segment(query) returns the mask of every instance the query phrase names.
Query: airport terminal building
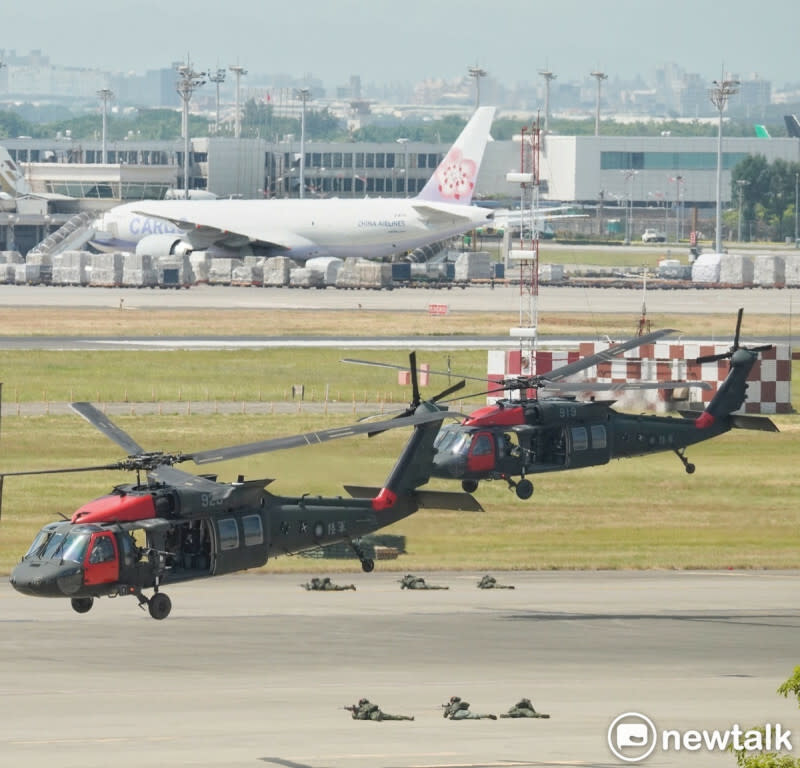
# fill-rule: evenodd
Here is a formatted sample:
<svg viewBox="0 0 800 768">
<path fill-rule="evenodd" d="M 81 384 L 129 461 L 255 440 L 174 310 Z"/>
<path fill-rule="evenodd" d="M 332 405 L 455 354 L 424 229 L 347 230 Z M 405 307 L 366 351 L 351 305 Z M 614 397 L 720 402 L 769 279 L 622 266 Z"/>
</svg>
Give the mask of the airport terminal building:
<svg viewBox="0 0 800 768">
<path fill-rule="evenodd" d="M 0 247 L 14 245 L 23 253 L 78 211 L 102 211 L 120 203 L 138 199 L 157 199 L 183 184 L 183 140 L 108 142 L 104 158 L 100 141 L 17 138 L 2 142 L 25 176 L 34 195 L 43 196 L 37 203 L 20 204 L 15 211 L 7 202 L 0 214 Z M 714 208 L 717 140 L 713 137 L 550 136 L 541 141 L 541 201 L 574 202 L 590 206 L 664 209 L 664 220 L 675 203 L 708 211 Z M 422 189 L 450 145 L 409 142 L 371 143 L 305 141 L 305 175 L 306 197 L 413 197 Z M 295 138 L 276 143 L 260 139 L 213 138 L 192 139 L 189 174 L 189 189 L 206 190 L 223 197 L 262 198 L 300 196 L 300 142 Z M 512 140 L 488 143 L 476 187 L 476 198 L 516 199 L 521 187 L 506 180 L 507 173 L 521 170 L 521 144 Z M 731 205 L 731 170 L 748 155 L 761 154 L 770 162 L 780 158 L 790 163 L 800 160 L 800 140 L 793 138 L 766 139 L 730 137 L 723 140 L 722 204 Z"/>
</svg>

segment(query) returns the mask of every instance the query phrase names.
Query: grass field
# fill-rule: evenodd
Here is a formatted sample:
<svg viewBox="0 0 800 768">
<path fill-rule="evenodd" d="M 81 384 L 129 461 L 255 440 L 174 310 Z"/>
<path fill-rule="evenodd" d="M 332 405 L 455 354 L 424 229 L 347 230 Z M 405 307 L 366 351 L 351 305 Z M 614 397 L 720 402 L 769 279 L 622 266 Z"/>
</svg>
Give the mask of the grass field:
<svg viewBox="0 0 800 768">
<path fill-rule="evenodd" d="M 523 503 L 500 482 L 483 484 L 476 494 L 486 511 L 480 515 L 425 510 L 391 529 L 408 537 L 408 554 L 378 567 L 403 569 L 646 568 L 800 568 L 800 498 L 794 476 L 794 459 L 800 446 L 800 419 L 794 415 L 774 418 L 782 432 L 773 434 L 737 430 L 689 451 L 698 473 L 688 477 L 674 454 L 614 462 L 609 466 L 535 476 L 536 493 Z M 339 364 L 342 355 L 406 364 L 406 352 L 389 350 L 353 353 L 319 349 L 182 352 L 0 352 L 0 369 L 6 413 L 0 438 L 0 471 L 106 463 L 121 458 L 119 449 L 76 416 L 13 416 L 14 402 L 198 400 L 284 400 L 294 384 L 305 384 L 307 400 L 327 399 L 387 406 L 408 401 L 409 389 L 398 385 L 395 371 Z M 381 484 L 407 435 L 389 432 L 373 439 L 358 438 L 218 465 L 220 479 L 274 477 L 273 492 L 340 495 L 342 483 Z M 6 478 L 0 527 L 0 571 L 8 572 L 41 525 L 133 478 L 115 473 Z M 353 416 L 314 416 L 306 413 L 293 416 L 215 415 L 113 418 L 147 449 L 196 450 L 348 423 Z M 147 335 L 166 327 L 175 335 L 195 333 L 203 313 L 183 312 L 122 313 L 104 310 L 0 311 L 0 332 L 7 335 L 89 333 Z M 410 330 L 405 313 L 269 312 L 220 312 L 214 329 L 221 335 L 244 334 L 330 333 L 345 326 L 351 334 L 396 335 L 398 330 L 428 335 L 430 318 L 415 318 L 419 330 Z M 486 352 L 456 351 L 419 354 L 433 368 L 482 377 L 486 366 Z M 466 312 L 435 326 L 438 333 L 507 333 L 509 319 Z M 690 333 L 717 327 L 719 335 L 730 334 L 731 317 L 653 318 L 654 327 L 673 326 Z M 283 557 L 267 567 L 298 570 L 358 569 L 357 562 Z M 544 333 L 581 333 L 594 328 L 597 317 L 563 315 L 549 318 Z M 762 337 L 784 332 L 779 318 L 748 316 L 748 332 Z M 433 377 L 423 394 L 431 395 L 448 384 L 446 377 Z M 602 317 L 606 326 L 631 322 L 623 315 Z M 474 400 L 454 407 L 469 409 L 481 403 Z M 458 489 L 440 481 L 434 487 Z"/>
<path fill-rule="evenodd" d="M 536 476 L 534 497 L 523 503 L 500 482 L 482 484 L 477 493 L 485 513 L 421 512 L 387 530 L 407 536 L 409 554 L 379 567 L 406 569 L 700 568 L 800 568 L 800 509 L 793 459 L 800 447 L 800 428 L 795 417 L 777 417 L 780 434 L 736 431 L 691 449 L 689 456 L 699 469 L 688 477 L 672 453 L 615 462 L 608 466 Z M 342 483 L 382 484 L 406 437 L 398 433 L 386 433 L 370 440 L 364 437 L 214 465 L 223 481 L 237 476 L 277 478 L 270 488 L 274 493 L 340 495 Z M 118 472 L 6 478 L 0 531 L 0 571 L 7 572 L 43 523 L 71 513 L 83 503 L 132 478 Z M 196 450 L 346 423 L 345 417 L 211 416 L 115 417 L 115 421 L 147 449 Z M 3 423 L 2 466 L 4 471 L 102 463 L 121 458 L 119 449 L 75 416 L 5 418 Z M 357 562 L 283 557 L 267 567 L 288 570 L 357 569 Z M 457 489 L 458 485 L 436 480 L 431 487 Z"/>
</svg>

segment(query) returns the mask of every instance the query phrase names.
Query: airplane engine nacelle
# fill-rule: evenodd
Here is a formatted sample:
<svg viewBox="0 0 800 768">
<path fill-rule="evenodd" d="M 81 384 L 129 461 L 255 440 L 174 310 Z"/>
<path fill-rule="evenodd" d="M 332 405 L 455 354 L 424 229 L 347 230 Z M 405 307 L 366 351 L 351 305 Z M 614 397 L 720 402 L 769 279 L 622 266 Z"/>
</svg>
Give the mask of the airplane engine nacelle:
<svg viewBox="0 0 800 768">
<path fill-rule="evenodd" d="M 176 255 L 181 256 L 186 255 L 192 252 L 191 246 L 177 234 L 160 234 L 158 235 L 150 235 L 143 238 L 137 243 L 135 253 L 138 255 L 148 255 L 155 258 Z"/>
</svg>

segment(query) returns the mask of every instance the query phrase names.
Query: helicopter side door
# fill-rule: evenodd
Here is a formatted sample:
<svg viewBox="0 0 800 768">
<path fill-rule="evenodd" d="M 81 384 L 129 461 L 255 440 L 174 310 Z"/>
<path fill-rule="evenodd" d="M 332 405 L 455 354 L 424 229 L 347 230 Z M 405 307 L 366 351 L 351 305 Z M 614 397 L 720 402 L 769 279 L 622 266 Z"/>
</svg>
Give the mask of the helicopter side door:
<svg viewBox="0 0 800 768">
<path fill-rule="evenodd" d="M 92 534 L 84 564 L 84 586 L 91 586 L 116 582 L 119 578 L 119 554 L 115 537 L 111 532 L 97 532 Z"/>
<path fill-rule="evenodd" d="M 471 473 L 480 473 L 492 471 L 494 469 L 496 461 L 496 451 L 495 438 L 493 433 L 488 431 L 478 431 L 473 436 L 471 441 L 467 459 L 467 470 Z"/>
</svg>

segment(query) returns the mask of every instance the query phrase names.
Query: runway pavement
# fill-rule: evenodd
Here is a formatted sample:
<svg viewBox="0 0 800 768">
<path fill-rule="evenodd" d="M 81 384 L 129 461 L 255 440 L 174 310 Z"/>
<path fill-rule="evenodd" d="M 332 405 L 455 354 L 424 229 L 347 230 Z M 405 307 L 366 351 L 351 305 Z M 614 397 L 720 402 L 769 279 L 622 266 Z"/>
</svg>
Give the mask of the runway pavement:
<svg viewBox="0 0 800 768">
<path fill-rule="evenodd" d="M 501 307 L 504 311 L 514 311 L 519 307 L 520 289 L 519 285 L 476 286 L 463 289 L 399 289 L 388 291 L 307 290 L 282 288 L 254 288 L 199 285 L 187 290 L 170 290 L 0 285 L 0 307 L 28 306 L 53 306 L 123 308 L 129 310 L 156 308 L 303 309 L 388 309 L 427 313 L 430 304 L 446 304 L 450 311 L 491 311 Z M 800 306 L 800 292 L 796 289 L 753 289 L 742 290 L 716 289 L 648 290 L 647 305 L 649 314 L 660 313 L 733 313 L 743 305 L 748 313 L 793 315 L 793 307 Z M 642 291 L 638 289 L 592 289 L 569 287 L 541 286 L 538 302 L 540 312 L 640 313 L 642 304 Z"/>
<path fill-rule="evenodd" d="M 772 722 L 800 733 L 800 714 L 795 701 L 779 698 L 774 691 L 798 663 L 798 572 L 558 572 L 493 574 L 516 590 L 478 591 L 479 573 L 423 573 L 429 582 L 449 585 L 449 591 L 402 592 L 394 572 L 336 574 L 334 581 L 357 584 L 357 592 L 309 593 L 298 587 L 306 575 L 246 574 L 169 588 L 174 613 L 163 622 L 155 622 L 130 599 L 100 600 L 88 615 L 74 614 L 67 601 L 23 598 L 4 584 L 0 588 L 0 755 L 7 766 L 78 768 L 89 766 L 287 766 L 291 768 L 344 768 L 466 766 L 622 766 L 607 744 L 608 728 L 619 714 L 638 711 L 652 719 L 657 729 L 721 730 Z M 448 722 L 439 706 L 454 694 L 470 702 L 474 711 L 500 713 L 524 695 L 551 719 Z M 644 766 L 735 766 L 733 755 L 703 750 L 662 751 L 660 742 Z M 366 696 L 390 713 L 415 715 L 415 722 L 358 722 L 340 708 Z"/>
</svg>

